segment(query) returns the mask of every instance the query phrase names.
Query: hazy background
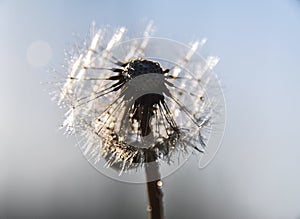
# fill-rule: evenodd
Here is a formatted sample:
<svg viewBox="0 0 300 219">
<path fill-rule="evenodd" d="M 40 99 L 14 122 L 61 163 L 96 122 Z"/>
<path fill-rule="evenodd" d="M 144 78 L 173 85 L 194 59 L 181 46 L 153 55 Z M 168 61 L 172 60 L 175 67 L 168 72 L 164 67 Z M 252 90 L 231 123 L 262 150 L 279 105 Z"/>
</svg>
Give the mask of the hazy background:
<svg viewBox="0 0 300 219">
<path fill-rule="evenodd" d="M 0 218 L 138 218 L 146 218 L 146 209 L 147 199 L 144 185 L 127 184 L 115 181 L 102 175 L 89 165 L 76 146 L 74 137 L 66 138 L 58 129 L 63 117 L 62 111 L 51 101 L 40 82 L 48 79 L 50 73 L 46 71 L 48 64 L 58 66 L 63 63 L 63 50 L 70 47 L 77 39 L 72 34 L 85 36 L 93 19 L 99 25 L 110 24 L 114 26 L 124 25 L 134 32 L 143 30 L 141 24 L 149 19 L 153 19 L 157 28 L 156 35 L 173 39 L 186 43 L 197 38 L 208 37 L 208 42 L 200 52 L 204 55 L 218 55 L 221 59 L 215 70 L 223 81 L 227 107 L 227 122 L 225 136 L 220 150 L 213 162 L 205 170 L 199 170 L 195 159 L 191 159 L 186 165 L 164 180 L 164 198 L 167 218 L 242 219 L 300 219 L 300 141 L 299 137 L 300 87 L 300 2 L 296 0 L 261 0 L 243 1 L 239 0 L 183 1 L 67 1 L 10 1 L 1 0 L 0 5 L 0 114 L 1 118 L 0 123 Z M 36 52 L 35 48 L 43 48 L 41 53 Z"/>
</svg>

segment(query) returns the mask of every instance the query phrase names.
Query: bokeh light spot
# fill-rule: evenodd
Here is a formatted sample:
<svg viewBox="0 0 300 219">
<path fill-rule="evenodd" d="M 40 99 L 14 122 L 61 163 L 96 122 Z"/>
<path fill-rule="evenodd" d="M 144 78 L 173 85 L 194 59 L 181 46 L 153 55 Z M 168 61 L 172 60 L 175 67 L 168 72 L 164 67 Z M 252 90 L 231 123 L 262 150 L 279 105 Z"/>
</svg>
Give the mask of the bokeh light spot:
<svg viewBox="0 0 300 219">
<path fill-rule="evenodd" d="M 35 67 L 40 67 L 44 66 L 48 64 L 51 58 L 52 54 L 52 50 L 50 46 L 47 42 L 42 40 L 38 40 L 31 43 L 27 50 L 27 55 L 26 53 L 27 58 L 27 62 L 31 65 Z"/>
</svg>

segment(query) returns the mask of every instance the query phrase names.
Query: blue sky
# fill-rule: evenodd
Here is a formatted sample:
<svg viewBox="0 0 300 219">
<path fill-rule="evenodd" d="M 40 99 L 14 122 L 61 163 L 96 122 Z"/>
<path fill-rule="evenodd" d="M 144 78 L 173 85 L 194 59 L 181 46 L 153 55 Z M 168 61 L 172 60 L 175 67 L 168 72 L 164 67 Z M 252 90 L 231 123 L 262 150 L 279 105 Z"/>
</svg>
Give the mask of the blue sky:
<svg viewBox="0 0 300 219">
<path fill-rule="evenodd" d="M 105 177 L 91 167 L 76 148 L 74 139 L 63 136 L 57 129 L 63 117 L 62 113 L 50 99 L 40 82 L 51 78 L 48 65 L 37 67 L 27 61 L 28 47 L 40 39 L 49 45 L 52 54 L 48 61 L 50 66 L 58 66 L 64 62 L 63 52 L 77 40 L 85 37 L 93 20 L 99 25 L 125 26 L 134 33 L 143 30 L 143 26 L 147 20 L 152 19 L 156 27 L 155 36 L 169 38 L 185 43 L 204 37 L 208 39 L 206 45 L 199 51 L 203 56 L 216 55 L 220 57 L 220 61 L 215 70 L 222 81 L 227 107 L 227 119 L 225 136 L 220 150 L 213 162 L 203 170 L 197 170 L 196 160 L 191 159 L 187 164 L 165 180 L 165 195 L 166 213 L 169 218 L 200 218 L 243 218 L 248 219 L 271 218 L 288 218 L 295 219 L 300 217 L 300 194 L 299 190 L 300 178 L 300 170 L 298 130 L 300 105 L 299 101 L 300 37 L 300 2 L 295 0 L 213 1 L 153 1 L 70 1 L 63 3 L 59 1 L 0 1 L 0 8 L 0 59 L 1 67 L 0 96 L 2 103 L 0 109 L 1 120 L 0 189 L 0 216 L 11 218 L 37 217 L 41 218 L 68 217 L 79 218 L 83 216 L 94 218 L 101 214 L 103 218 L 116 217 L 122 215 L 126 217 L 145 217 L 146 194 L 143 185 L 133 185 L 118 182 Z"/>
</svg>

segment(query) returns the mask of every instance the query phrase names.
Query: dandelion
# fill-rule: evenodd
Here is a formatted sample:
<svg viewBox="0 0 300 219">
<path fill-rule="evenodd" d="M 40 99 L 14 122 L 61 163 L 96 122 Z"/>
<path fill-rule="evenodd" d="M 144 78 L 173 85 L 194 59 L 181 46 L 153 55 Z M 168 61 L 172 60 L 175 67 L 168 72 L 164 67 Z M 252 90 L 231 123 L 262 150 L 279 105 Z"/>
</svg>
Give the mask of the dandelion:
<svg viewBox="0 0 300 219">
<path fill-rule="evenodd" d="M 152 23 L 149 23 L 142 37 L 130 39 L 125 26 L 112 31 L 110 27 L 97 30 L 92 24 L 90 39 L 85 42 L 79 51 L 68 53 L 67 77 L 63 83 L 58 83 L 59 91 L 56 96 L 59 106 L 66 108 L 65 120 L 62 126 L 68 134 L 76 134 L 80 148 L 91 164 L 101 172 L 115 179 L 131 182 L 148 182 L 148 191 L 156 191 L 158 198 L 151 201 L 150 196 L 151 209 L 156 209 L 158 215 L 162 215 L 162 211 L 154 207 L 160 202 L 162 182 L 161 178 L 173 172 L 188 159 L 191 154 L 197 154 L 199 158 L 199 167 L 204 167 L 211 161 L 219 146 L 224 128 L 224 100 L 218 79 L 212 71 L 213 67 L 217 64 L 218 58 L 212 56 L 204 59 L 195 52 L 205 43 L 206 39 L 193 42 L 188 46 L 166 39 L 150 37 L 153 30 Z"/>
</svg>

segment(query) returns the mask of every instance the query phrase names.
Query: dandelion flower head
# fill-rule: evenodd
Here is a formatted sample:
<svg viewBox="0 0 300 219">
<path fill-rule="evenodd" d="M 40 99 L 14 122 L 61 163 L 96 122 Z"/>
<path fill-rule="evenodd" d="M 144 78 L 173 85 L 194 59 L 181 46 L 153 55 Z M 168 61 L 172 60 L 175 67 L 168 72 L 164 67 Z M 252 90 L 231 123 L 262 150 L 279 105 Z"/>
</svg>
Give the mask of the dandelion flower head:
<svg viewBox="0 0 300 219">
<path fill-rule="evenodd" d="M 84 155 L 95 168 L 106 175 L 119 180 L 130 182 L 145 182 L 142 167 L 154 163 L 160 166 L 162 177 L 166 176 L 173 172 L 187 160 L 191 154 L 196 154 L 199 158 L 199 166 L 204 167 L 210 162 L 219 147 L 223 133 L 225 120 L 224 118 L 225 104 L 219 81 L 212 70 L 218 61 L 217 57 L 202 58 L 196 51 L 205 43 L 205 39 L 193 42 L 187 46 L 171 40 L 152 37 L 153 27 L 150 22 L 141 37 L 129 39 L 127 28 L 121 27 L 116 29 L 108 28 L 97 29 L 92 24 L 90 38 L 74 50 L 67 52 L 66 79 L 61 83 L 57 83 L 59 92 L 55 96 L 58 104 L 66 110 L 65 119 L 62 126 L 69 135 L 75 133 L 80 147 Z"/>
</svg>

